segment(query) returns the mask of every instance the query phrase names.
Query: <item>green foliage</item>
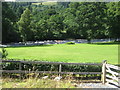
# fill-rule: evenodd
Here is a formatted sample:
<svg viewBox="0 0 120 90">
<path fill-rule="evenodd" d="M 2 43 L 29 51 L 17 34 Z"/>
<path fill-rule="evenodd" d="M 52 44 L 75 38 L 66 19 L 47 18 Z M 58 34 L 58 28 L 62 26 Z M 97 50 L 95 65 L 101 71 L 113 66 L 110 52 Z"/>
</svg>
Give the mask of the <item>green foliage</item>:
<svg viewBox="0 0 120 90">
<path fill-rule="evenodd" d="M 27 7 L 26 9 L 21 16 L 20 20 L 18 22 L 19 30 L 21 34 L 22 40 L 24 42 L 26 42 L 28 39 L 29 41 L 29 39 L 31 35 L 30 36 L 31 32 L 30 28 L 31 24 L 30 26 L 31 22 L 31 13 L 29 9 Z"/>
<path fill-rule="evenodd" d="M 62 65 L 62 70 L 68 72 L 101 72 L 101 68 L 103 68 L 101 66 L 97 66 L 85 65 Z"/>
<path fill-rule="evenodd" d="M 2 54 L 1 52 L 2 56 L 2 59 L 6 59 L 8 55 L 8 53 L 5 48 L 2 48 Z"/>
<path fill-rule="evenodd" d="M 107 8 L 108 19 L 109 23 L 108 21 L 108 30 L 110 34 L 109 33 L 109 37 L 111 37 L 116 38 L 114 39 L 120 38 L 120 24 L 119 26 L 120 20 L 120 2 L 111 2 L 107 4 L 108 10 Z"/>
<path fill-rule="evenodd" d="M 5 63 L 7 64 L 3 63 L 2 64 L 2 69 L 5 70 L 18 70 L 19 68 L 19 64 L 11 63 Z"/>
<path fill-rule="evenodd" d="M 86 38 L 90 43 L 91 39 L 96 38 L 99 34 L 100 36 L 100 33 L 106 28 L 104 27 L 103 26 L 105 22 L 105 19 L 103 18 L 107 17 L 105 15 L 105 10 L 106 8 L 105 3 L 100 2 L 96 2 L 92 3 L 88 2 L 89 3 L 80 3 L 80 6 L 78 7 L 77 16 L 79 20 L 83 20 L 80 22 L 81 26 L 82 27 L 80 27 L 82 31 L 81 30 L 81 34 L 85 37 L 86 37 Z"/>
<path fill-rule="evenodd" d="M 32 4 L 30 1 L 29 3 L 25 2 L 16 2 L 8 3 L 7 5 L 6 1 L 4 4 L 3 2 L 3 12 L 2 10 L 3 16 L 3 42 L 13 42 L 24 41 L 22 42 L 31 41 L 42 40 L 53 39 L 51 40 L 58 39 L 63 39 L 74 38 L 74 39 L 78 38 L 82 38 L 87 39 L 89 44 L 91 41 L 91 39 L 104 38 L 116 38 L 114 39 L 120 38 L 120 30 L 119 32 L 120 24 L 119 26 L 120 12 L 119 10 L 120 6 L 120 2 L 58 2 L 54 4 L 55 5 L 50 5 L 50 3 L 52 4 L 52 2 L 49 2 L 48 1 L 49 5 L 44 5 L 40 3 Z M 11 13 L 10 15 L 8 14 Z"/>
<path fill-rule="evenodd" d="M 18 30 L 16 27 L 16 18 L 17 20 L 16 15 L 9 6 L 9 4 L 5 2 L 3 2 L 2 5 L 2 22 L 3 20 L 2 25 L 2 43 L 5 43 L 16 42 L 20 40 L 19 34 L 17 30 Z"/>
<path fill-rule="evenodd" d="M 68 42 L 65 44 L 76 44 L 73 42 Z"/>
<path fill-rule="evenodd" d="M 102 66 L 98 66 L 84 65 L 62 65 L 62 71 L 65 72 L 101 72 Z M 28 64 L 24 63 L 23 65 L 22 63 L 22 70 L 27 71 L 53 71 L 58 72 L 59 68 L 59 65 L 56 65 L 52 64 L 54 65 L 48 64 Z M 19 70 L 19 64 L 15 63 L 5 63 L 7 64 L 2 64 L 3 70 Z"/>
</svg>

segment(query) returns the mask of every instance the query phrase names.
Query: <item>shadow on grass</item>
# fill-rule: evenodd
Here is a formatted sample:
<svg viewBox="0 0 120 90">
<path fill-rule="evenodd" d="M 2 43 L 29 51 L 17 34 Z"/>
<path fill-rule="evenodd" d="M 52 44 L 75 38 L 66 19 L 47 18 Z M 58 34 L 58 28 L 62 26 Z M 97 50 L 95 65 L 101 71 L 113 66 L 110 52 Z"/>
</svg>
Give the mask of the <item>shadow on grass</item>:
<svg viewBox="0 0 120 90">
<path fill-rule="evenodd" d="M 101 42 L 103 43 L 99 42 L 101 43 L 97 42 L 99 43 L 92 43 L 90 44 L 101 45 L 120 45 L 120 42 Z"/>
<path fill-rule="evenodd" d="M 10 46 L 6 48 L 17 48 L 30 47 L 49 47 L 54 45 L 50 44 L 48 45 L 36 45 L 26 46 L 28 45 L 24 46 Z"/>
</svg>

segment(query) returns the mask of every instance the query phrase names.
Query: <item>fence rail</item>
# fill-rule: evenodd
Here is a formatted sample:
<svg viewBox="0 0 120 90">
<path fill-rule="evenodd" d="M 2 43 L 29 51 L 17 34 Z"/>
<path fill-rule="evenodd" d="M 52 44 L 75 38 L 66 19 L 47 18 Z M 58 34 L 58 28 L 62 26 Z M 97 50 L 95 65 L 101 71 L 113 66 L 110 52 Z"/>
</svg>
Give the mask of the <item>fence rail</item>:
<svg viewBox="0 0 120 90">
<path fill-rule="evenodd" d="M 83 74 L 83 75 L 87 74 L 85 75 L 90 74 L 97 74 L 102 75 L 102 78 L 101 76 L 103 84 L 107 83 L 109 84 L 111 83 L 118 87 L 120 87 L 120 67 L 110 64 L 107 64 L 107 61 L 103 61 L 103 63 L 71 63 L 55 62 L 51 62 L 35 61 L 27 61 L 11 60 L 2 60 L 2 63 L 18 63 L 19 65 L 19 70 L 0 70 L 0 72 L 5 73 L 21 73 L 19 74 L 24 73 L 48 73 L 52 74 L 52 73 L 61 75 L 59 74 Z M 102 72 L 63 72 L 62 69 L 62 65 L 91 65 L 102 66 Z M 22 63 L 27 64 L 48 64 L 55 65 L 59 65 L 59 67 L 58 71 L 23 71 L 22 68 Z"/>
<path fill-rule="evenodd" d="M 62 72 L 62 65 L 93 65 L 100 66 L 103 64 L 101 63 L 70 63 L 56 62 L 50 62 L 36 61 L 26 61 L 12 60 L 2 60 L 2 63 L 18 63 L 19 65 L 19 70 L 1 70 L 2 73 L 51 73 L 60 74 L 58 75 L 63 74 L 84 74 L 82 75 L 87 74 L 85 75 L 90 74 L 102 74 L 102 72 Z M 48 64 L 55 65 L 59 65 L 59 67 L 58 72 L 52 71 L 23 71 L 22 68 L 22 63 L 27 64 Z"/>
<path fill-rule="evenodd" d="M 1 70 L 0 72 L 7 73 L 48 73 L 61 74 L 103 74 L 100 72 L 62 72 L 48 71 L 25 71 L 11 70 Z"/>
<path fill-rule="evenodd" d="M 56 62 L 50 62 L 36 61 L 21 61 L 13 60 L 15 61 L 11 60 L 2 60 L 3 63 L 11 62 L 18 63 L 22 63 L 35 64 L 55 64 L 59 65 L 57 64 L 68 65 L 102 65 L 102 63 L 70 63 Z"/>
</svg>

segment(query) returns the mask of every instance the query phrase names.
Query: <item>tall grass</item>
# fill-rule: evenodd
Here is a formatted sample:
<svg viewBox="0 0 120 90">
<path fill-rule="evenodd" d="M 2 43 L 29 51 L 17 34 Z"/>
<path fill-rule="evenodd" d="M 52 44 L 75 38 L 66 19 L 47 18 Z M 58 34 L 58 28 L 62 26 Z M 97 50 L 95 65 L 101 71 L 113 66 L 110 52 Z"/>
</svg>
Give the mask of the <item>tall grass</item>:
<svg viewBox="0 0 120 90">
<path fill-rule="evenodd" d="M 40 78 L 38 78 L 37 74 L 35 77 L 30 76 L 29 78 L 23 79 L 8 78 L 7 76 L 7 78 L 3 78 L 2 88 L 74 88 L 75 86 L 71 83 L 71 79 L 70 78 L 61 80 L 59 81 L 57 81 L 53 79 L 47 78 L 48 79 L 43 79 L 39 77 Z"/>
</svg>

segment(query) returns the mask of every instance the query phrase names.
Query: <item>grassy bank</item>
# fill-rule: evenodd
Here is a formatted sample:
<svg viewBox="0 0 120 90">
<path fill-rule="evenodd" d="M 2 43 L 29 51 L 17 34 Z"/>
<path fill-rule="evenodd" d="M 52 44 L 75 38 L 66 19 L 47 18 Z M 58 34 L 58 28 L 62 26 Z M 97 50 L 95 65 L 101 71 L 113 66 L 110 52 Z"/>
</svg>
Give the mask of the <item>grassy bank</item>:
<svg viewBox="0 0 120 90">
<path fill-rule="evenodd" d="M 8 58 L 17 59 L 25 59 L 34 60 L 49 61 L 53 61 L 57 62 L 55 61 L 62 62 L 77 62 L 75 63 L 83 62 L 81 63 L 86 62 L 93 62 L 91 63 L 96 62 L 101 63 L 103 59 L 104 60 L 108 60 L 108 64 L 109 63 L 117 64 L 118 62 L 118 45 L 116 44 L 101 44 L 97 43 L 99 44 L 81 44 L 69 45 L 65 44 L 45 45 L 41 46 L 25 47 L 14 47 L 6 48 L 6 51 L 7 49 L 9 56 L 8 54 Z"/>
</svg>

